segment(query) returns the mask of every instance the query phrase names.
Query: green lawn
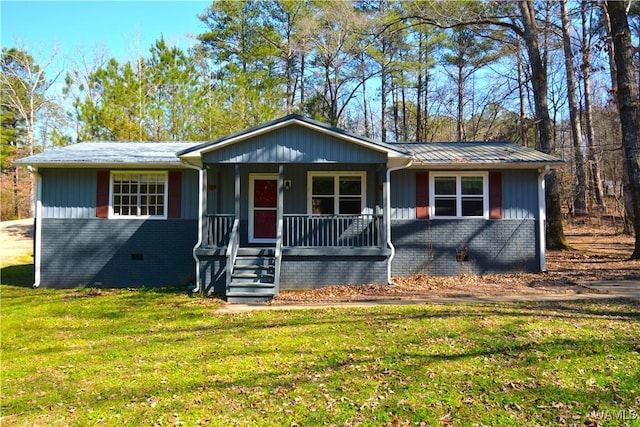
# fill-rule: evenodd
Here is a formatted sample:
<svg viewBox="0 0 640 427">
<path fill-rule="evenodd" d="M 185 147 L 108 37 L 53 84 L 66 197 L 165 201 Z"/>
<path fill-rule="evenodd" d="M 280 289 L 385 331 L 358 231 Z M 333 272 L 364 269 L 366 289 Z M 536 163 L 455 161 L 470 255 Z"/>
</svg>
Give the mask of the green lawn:
<svg viewBox="0 0 640 427">
<path fill-rule="evenodd" d="M 255 312 L 233 315 L 216 313 L 219 301 L 191 297 L 181 292 L 142 290 L 36 290 L 7 283 L 1 286 L 1 425 L 325 425 L 584 425 L 592 418 L 599 425 L 640 425 L 640 308 L 636 302 L 613 301 L 479 305 L 421 305 L 377 308 Z"/>
</svg>

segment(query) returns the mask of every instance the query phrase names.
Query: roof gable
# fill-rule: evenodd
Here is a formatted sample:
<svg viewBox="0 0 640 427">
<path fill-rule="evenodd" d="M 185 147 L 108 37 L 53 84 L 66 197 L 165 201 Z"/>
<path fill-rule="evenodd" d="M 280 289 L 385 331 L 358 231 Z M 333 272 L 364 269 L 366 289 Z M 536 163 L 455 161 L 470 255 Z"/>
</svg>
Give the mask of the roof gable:
<svg viewBox="0 0 640 427">
<path fill-rule="evenodd" d="M 298 115 L 292 114 L 265 124 L 245 130 L 235 134 L 185 150 L 177 154 L 183 159 L 193 163 L 199 163 L 205 156 L 210 161 L 231 161 L 232 157 L 241 161 L 286 161 L 291 158 L 292 153 L 284 157 L 272 152 L 268 158 L 264 157 L 266 149 L 251 144 L 247 144 L 235 150 L 229 149 L 229 147 L 251 140 L 269 141 L 273 144 L 278 144 L 278 135 L 285 135 L 283 131 L 286 127 L 288 133 L 292 127 L 301 130 L 307 130 L 306 135 L 316 134 L 318 143 L 331 145 L 334 141 L 348 142 L 362 149 L 360 152 L 367 150 L 384 155 L 385 159 L 391 157 L 408 159 L 407 155 L 388 144 L 379 143 L 366 138 L 355 135 L 340 129 Z M 344 161 L 336 156 L 331 159 L 324 158 L 318 154 L 322 147 L 316 147 L 315 153 L 298 153 L 303 154 L 300 161 Z M 310 148 L 297 146 L 295 143 L 285 142 L 280 138 L 281 150 L 300 151 L 299 148 Z M 210 153 L 225 150 L 227 151 L 217 156 Z M 275 138 L 269 139 L 265 138 L 270 134 Z M 329 146 L 329 151 L 336 148 Z M 240 155 L 245 152 L 245 156 Z"/>
</svg>

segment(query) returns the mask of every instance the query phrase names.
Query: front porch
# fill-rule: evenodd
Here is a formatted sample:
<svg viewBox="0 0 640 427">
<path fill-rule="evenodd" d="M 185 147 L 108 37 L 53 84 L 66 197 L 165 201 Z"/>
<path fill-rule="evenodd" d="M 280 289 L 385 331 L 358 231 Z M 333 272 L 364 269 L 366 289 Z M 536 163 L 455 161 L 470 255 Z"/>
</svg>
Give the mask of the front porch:
<svg viewBox="0 0 640 427">
<path fill-rule="evenodd" d="M 389 178 L 390 170 L 408 166 L 412 159 L 390 147 L 350 134 L 338 129 L 293 115 L 183 152 L 180 158 L 200 170 L 200 191 L 199 240 L 194 252 L 198 266 L 198 289 L 207 292 L 242 298 L 252 296 L 271 298 L 283 287 L 296 288 L 336 284 L 387 283 L 390 276 L 390 225 Z"/>
<path fill-rule="evenodd" d="M 203 230 L 202 243 L 195 253 L 200 260 L 204 290 L 208 293 L 222 295 L 232 302 L 245 302 L 268 301 L 279 292 L 282 285 L 286 288 L 308 288 L 323 284 L 358 283 L 367 276 L 372 283 L 379 282 L 386 276 L 386 260 L 390 253 L 386 245 L 383 215 L 366 214 L 358 215 L 283 215 L 278 224 L 275 243 L 269 244 L 242 243 L 241 223 L 248 223 L 228 214 L 208 214 L 203 217 Z"/>
<path fill-rule="evenodd" d="M 306 288 L 325 284 L 372 283 L 386 283 L 387 259 L 389 255 L 385 209 L 385 196 L 384 165 L 350 165 L 336 166 L 298 165 L 225 164 L 206 167 L 203 171 L 202 206 L 206 207 L 200 221 L 201 233 L 200 243 L 195 252 L 199 265 L 201 290 L 224 296 L 231 301 L 263 301 L 272 299 L 282 288 Z M 335 213 L 331 214 L 318 213 L 321 209 Z"/>
</svg>

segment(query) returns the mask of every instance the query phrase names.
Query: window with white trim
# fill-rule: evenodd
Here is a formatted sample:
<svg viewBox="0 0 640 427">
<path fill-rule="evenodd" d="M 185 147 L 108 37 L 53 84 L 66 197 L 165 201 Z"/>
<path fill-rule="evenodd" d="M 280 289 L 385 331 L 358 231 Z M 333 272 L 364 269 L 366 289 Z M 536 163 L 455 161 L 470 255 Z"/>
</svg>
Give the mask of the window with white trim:
<svg viewBox="0 0 640 427">
<path fill-rule="evenodd" d="M 365 198 L 366 180 L 366 172 L 308 172 L 308 192 L 309 196 L 308 207 L 308 213 L 315 215 L 345 215 L 354 214 L 358 215 L 362 213 L 366 204 Z"/>
<path fill-rule="evenodd" d="M 111 215 L 115 218 L 152 218 L 165 219 L 167 216 L 168 182 L 168 174 L 165 172 L 112 172 L 111 177 Z"/>
<path fill-rule="evenodd" d="M 484 172 L 430 172 L 430 205 L 433 218 L 465 218 L 469 217 L 488 218 L 488 174 Z"/>
</svg>

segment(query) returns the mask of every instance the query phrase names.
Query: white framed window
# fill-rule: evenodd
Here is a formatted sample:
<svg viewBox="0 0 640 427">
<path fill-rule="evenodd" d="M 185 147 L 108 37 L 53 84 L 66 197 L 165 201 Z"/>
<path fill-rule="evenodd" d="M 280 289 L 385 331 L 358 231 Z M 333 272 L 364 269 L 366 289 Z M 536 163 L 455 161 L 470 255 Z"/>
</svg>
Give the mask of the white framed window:
<svg viewBox="0 0 640 427">
<path fill-rule="evenodd" d="M 359 215 L 364 211 L 366 204 L 366 172 L 308 172 L 308 213 L 314 215 Z"/>
<path fill-rule="evenodd" d="M 489 218 L 488 187 L 488 172 L 430 172 L 429 195 L 429 204 L 432 218 Z"/>
<path fill-rule="evenodd" d="M 110 199 L 110 218 L 140 218 L 167 219 L 168 181 L 168 172 L 133 171 L 111 172 Z"/>
</svg>

